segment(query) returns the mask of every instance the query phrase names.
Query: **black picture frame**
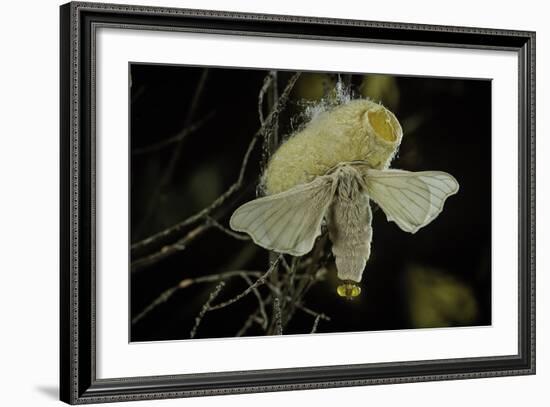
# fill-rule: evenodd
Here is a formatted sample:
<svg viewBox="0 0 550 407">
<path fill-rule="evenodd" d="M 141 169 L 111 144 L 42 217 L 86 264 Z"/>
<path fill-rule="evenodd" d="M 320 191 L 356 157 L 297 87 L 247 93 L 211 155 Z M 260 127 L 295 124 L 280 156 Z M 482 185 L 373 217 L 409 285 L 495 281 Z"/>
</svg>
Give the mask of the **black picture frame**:
<svg viewBox="0 0 550 407">
<path fill-rule="evenodd" d="M 290 16 L 233 13 L 229 12 L 73 2 L 60 6 L 60 114 L 61 182 L 60 301 L 60 399 L 67 403 L 76 404 L 304 389 L 531 374 L 535 374 L 535 32 L 347 20 Z M 519 262 L 518 266 L 519 280 L 519 350 L 515 355 L 405 362 L 397 362 L 232 372 L 103 379 L 96 378 L 95 318 L 95 122 L 95 83 L 93 35 L 99 26 L 115 26 L 129 29 L 168 30 L 259 36 L 352 41 L 491 50 L 517 51 L 519 59 L 519 192 Z"/>
</svg>

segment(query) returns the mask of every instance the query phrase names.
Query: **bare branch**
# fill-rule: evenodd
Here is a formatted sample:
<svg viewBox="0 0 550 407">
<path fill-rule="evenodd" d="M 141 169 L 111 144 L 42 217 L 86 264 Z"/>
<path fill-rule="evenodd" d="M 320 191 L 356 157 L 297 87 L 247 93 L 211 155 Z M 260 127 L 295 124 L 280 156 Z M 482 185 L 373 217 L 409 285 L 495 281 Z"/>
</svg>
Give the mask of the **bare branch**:
<svg viewBox="0 0 550 407">
<path fill-rule="evenodd" d="M 332 319 L 325 314 L 317 312 L 309 308 L 298 301 L 293 303 L 294 307 L 302 311 L 307 314 L 328 321 Z M 276 296 L 280 296 L 281 291 L 279 288 L 269 283 L 266 284 Z M 287 301 L 296 301 L 290 296 L 281 297 Z"/>
<path fill-rule="evenodd" d="M 314 323 L 310 333 L 316 333 L 320 319 L 321 319 L 320 315 L 319 315 L 315 317 Z"/>
<path fill-rule="evenodd" d="M 232 271 L 193 278 L 187 278 L 180 281 L 177 285 L 170 288 L 161 293 L 155 300 L 145 307 L 143 311 L 133 318 L 131 322 L 133 326 L 157 307 L 165 302 L 173 296 L 178 290 L 186 288 L 194 284 L 201 283 L 215 282 L 217 281 L 226 280 L 233 277 L 240 276 L 244 276 L 257 278 L 261 277 L 262 273 L 257 271 L 236 270 L 238 271 Z"/>
<path fill-rule="evenodd" d="M 323 313 L 319 313 L 315 311 L 314 311 L 300 303 L 296 303 L 296 307 L 301 310 L 307 314 L 316 317 L 314 318 L 319 318 L 330 322 L 331 318 Z"/>
<path fill-rule="evenodd" d="M 262 125 L 264 125 L 263 104 L 265 94 L 273 82 L 273 81 L 275 77 L 275 71 L 270 71 L 266 76 L 264 79 L 263 83 L 258 96 L 258 111 L 260 123 Z"/>
<path fill-rule="evenodd" d="M 214 219 L 208 216 L 207 220 L 213 227 L 234 238 L 240 240 L 248 241 L 252 239 L 248 236 L 248 235 L 235 232 L 225 227 L 218 222 Z"/>
<path fill-rule="evenodd" d="M 236 296 L 228 300 L 216 305 L 211 306 L 209 310 L 214 310 L 223 308 L 228 306 L 238 301 L 247 295 L 251 292 L 257 287 L 263 284 L 268 276 L 277 268 L 280 262 L 282 255 L 280 255 L 271 265 L 266 272 L 251 285 L 246 289 L 242 292 Z"/>
<path fill-rule="evenodd" d="M 265 310 L 265 307 L 264 302 L 258 289 L 255 287 L 253 291 L 258 301 L 258 310 L 260 314 L 261 320 L 262 320 L 261 325 L 264 330 L 267 328 L 268 320 L 267 314 Z M 246 282 L 249 286 L 252 286 L 253 284 L 252 280 L 245 274 L 243 273 L 241 276 Z"/>
<path fill-rule="evenodd" d="M 133 319 L 132 324 L 137 323 L 158 306 L 167 301 L 177 290 L 186 288 L 194 284 L 199 283 L 216 282 L 214 281 L 226 280 L 232 277 L 239 276 L 247 281 L 251 281 L 249 277 L 254 277 L 258 279 L 249 285 L 244 291 L 231 299 L 219 304 L 210 306 L 210 310 L 220 309 L 230 305 L 236 302 L 252 292 L 257 296 L 259 303 L 264 303 L 256 288 L 264 284 L 268 284 L 271 290 L 278 290 L 275 292 L 280 293 L 277 287 L 271 285 L 266 280 L 269 276 L 278 266 L 284 256 L 280 255 L 271 265 L 268 270 L 264 273 L 257 271 L 249 271 L 243 270 L 231 271 L 194 278 L 187 278 L 180 281 L 177 285 L 166 290 Z M 296 302 L 296 307 L 311 315 L 316 316 L 319 314 Z M 321 313 L 322 318 L 330 321 L 330 318 Z M 262 317 L 267 320 L 264 309 Z M 290 297 L 285 298 L 290 301 L 294 299 Z"/>
<path fill-rule="evenodd" d="M 279 124 L 276 120 L 271 127 L 269 132 L 264 139 L 264 150 L 263 164 L 266 165 L 269 159 L 269 155 L 273 154 L 278 147 L 279 143 Z M 275 106 L 277 103 L 279 98 L 278 89 L 278 75 L 277 71 L 272 71 L 271 73 L 273 77 L 273 85 L 269 89 L 269 106 Z"/>
<path fill-rule="evenodd" d="M 221 280 L 214 290 L 210 295 L 208 300 L 203 306 L 199 314 L 195 320 L 195 324 L 192 329 L 190 333 L 190 337 L 191 339 L 195 337 L 197 331 L 200 324 L 206 313 L 211 310 L 210 304 L 219 294 L 223 286 L 224 288 L 225 282 Z"/>
<path fill-rule="evenodd" d="M 275 332 L 276 335 L 282 335 L 283 333 L 282 322 L 281 309 L 279 299 L 276 297 L 273 304 L 274 306 L 273 308 Z"/>
<path fill-rule="evenodd" d="M 184 237 L 173 244 L 164 246 L 158 251 L 133 261 L 131 264 L 131 272 L 135 272 L 141 270 L 149 265 L 157 262 L 162 259 L 171 255 L 176 252 L 185 250 L 191 242 L 197 238 L 210 228 L 215 227 L 210 223 L 203 223 L 192 230 Z"/>
<path fill-rule="evenodd" d="M 164 246 L 158 251 L 146 256 L 134 260 L 131 265 L 131 271 L 136 272 L 171 255 L 176 252 L 185 250 L 191 243 L 209 229 L 215 228 L 236 239 L 246 241 L 250 240 L 250 236 L 234 232 L 226 228 L 214 219 L 209 217 L 207 217 L 205 222 L 190 231 L 186 236 L 172 244 Z"/>
<path fill-rule="evenodd" d="M 140 155 L 154 152 L 162 149 L 174 143 L 181 141 L 191 134 L 195 132 L 214 116 L 214 112 L 211 112 L 202 119 L 177 133 L 177 134 L 171 137 L 148 146 L 137 148 L 132 151 L 132 155 Z"/>
<path fill-rule="evenodd" d="M 291 290 L 290 299 L 287 300 L 283 311 L 285 318 L 283 322 L 283 328 L 289 323 L 297 309 L 300 309 L 299 306 L 301 300 L 313 285 L 320 280 L 322 275 L 318 273 L 320 261 L 322 261 L 324 254 L 324 249 L 327 239 L 327 234 L 318 239 L 310 255 L 300 263 L 300 267 L 306 270 L 298 277 L 292 277 L 297 273 L 291 273 L 290 278 L 293 284 Z M 293 283 L 295 279 L 298 279 L 297 283 Z"/>
<path fill-rule="evenodd" d="M 131 324 L 134 325 L 142 319 L 153 310 L 160 305 L 168 300 L 179 288 L 179 286 L 175 286 L 170 288 L 165 291 L 151 303 L 141 312 L 135 317 L 131 320 Z"/>
<path fill-rule="evenodd" d="M 244 335 L 250 328 L 254 322 L 261 324 L 260 317 L 259 319 L 258 313 L 258 309 L 257 311 L 251 314 L 247 319 L 243 325 L 235 335 L 235 337 L 240 337 Z"/>
</svg>

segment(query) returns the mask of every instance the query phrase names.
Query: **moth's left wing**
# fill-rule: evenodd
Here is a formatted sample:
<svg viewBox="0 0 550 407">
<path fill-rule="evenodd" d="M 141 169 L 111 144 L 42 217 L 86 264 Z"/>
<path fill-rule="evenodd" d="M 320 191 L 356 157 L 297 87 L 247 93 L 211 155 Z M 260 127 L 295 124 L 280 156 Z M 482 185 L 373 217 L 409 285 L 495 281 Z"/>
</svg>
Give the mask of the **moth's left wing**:
<svg viewBox="0 0 550 407">
<path fill-rule="evenodd" d="M 230 227 L 235 230 L 248 233 L 256 244 L 269 250 L 299 256 L 308 253 L 313 247 L 315 239 L 321 232 L 321 224 L 327 210 L 333 198 L 336 186 L 334 177 L 328 175 L 319 177 L 307 184 L 298 185 L 286 191 L 276 194 L 259 198 L 249 202 L 236 209 L 230 220 Z"/>
<path fill-rule="evenodd" d="M 446 199 L 450 196 L 458 192 L 459 185 L 455 178 L 448 173 L 437 171 L 411 172 L 400 170 L 381 170 L 367 169 L 363 171 L 369 196 L 380 206 L 385 213 L 389 221 L 393 221 L 404 231 L 414 233 L 434 220 L 442 210 Z"/>
</svg>

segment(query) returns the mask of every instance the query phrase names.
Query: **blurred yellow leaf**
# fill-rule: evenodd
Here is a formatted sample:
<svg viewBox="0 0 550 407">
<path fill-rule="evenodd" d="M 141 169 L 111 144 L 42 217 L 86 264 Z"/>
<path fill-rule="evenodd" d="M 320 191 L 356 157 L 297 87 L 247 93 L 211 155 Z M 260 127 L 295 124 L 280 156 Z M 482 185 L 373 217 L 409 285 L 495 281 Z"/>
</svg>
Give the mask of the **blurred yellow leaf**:
<svg viewBox="0 0 550 407">
<path fill-rule="evenodd" d="M 408 274 L 409 306 L 412 325 L 418 328 L 441 327 L 464 325 L 475 322 L 478 312 L 478 306 L 471 287 L 440 270 L 416 266 L 410 268 Z"/>
<path fill-rule="evenodd" d="M 294 98 L 310 100 L 310 101 L 323 99 L 322 98 L 326 95 L 328 91 L 333 89 L 335 85 L 335 78 L 328 74 L 324 73 L 302 73 L 295 86 L 292 93 L 293 93 Z"/>
<path fill-rule="evenodd" d="M 385 106 L 392 110 L 396 109 L 398 105 L 400 95 L 396 79 L 393 76 L 372 74 L 373 75 L 365 75 L 359 88 L 359 91 L 362 96 L 369 98 L 377 102 L 381 102 Z"/>
<path fill-rule="evenodd" d="M 221 183 L 219 168 L 214 165 L 202 165 L 195 170 L 195 171 L 191 176 L 186 187 L 189 190 L 194 202 L 193 203 L 196 208 L 202 208 L 208 205 L 213 201 L 221 194 L 223 186 Z"/>
</svg>

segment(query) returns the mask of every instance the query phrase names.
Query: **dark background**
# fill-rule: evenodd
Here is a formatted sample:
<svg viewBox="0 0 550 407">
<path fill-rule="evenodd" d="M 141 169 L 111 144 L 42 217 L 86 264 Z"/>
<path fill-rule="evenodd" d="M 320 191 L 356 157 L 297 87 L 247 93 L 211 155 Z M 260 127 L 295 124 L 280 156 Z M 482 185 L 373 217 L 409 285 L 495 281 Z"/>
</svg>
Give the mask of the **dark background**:
<svg viewBox="0 0 550 407">
<path fill-rule="evenodd" d="M 381 102 L 394 112 L 403 127 L 404 137 L 397 157 L 390 166 L 412 171 L 439 170 L 451 173 L 460 183 L 460 193 L 449 198 L 437 220 L 413 235 L 403 232 L 378 209 L 374 213 L 372 252 L 363 276 L 362 295 L 351 302 L 338 297 L 335 290 L 338 283 L 333 272 L 305 296 L 306 306 L 333 318 L 319 324 L 318 333 L 475 325 L 490 325 L 491 319 L 491 82 L 487 80 L 468 80 L 355 74 L 346 76 L 356 97 L 368 97 Z M 248 143 L 260 125 L 258 115 L 258 94 L 267 72 L 262 70 L 209 68 L 194 114 L 193 124 L 207 118 L 199 129 L 185 138 L 168 182 L 162 185 L 175 144 L 157 151 L 135 154 L 141 149 L 178 134 L 189 123 L 188 114 L 203 67 L 132 64 L 130 68 L 131 174 L 131 241 L 135 242 L 184 219 L 208 205 L 235 181 Z M 131 318 L 139 313 L 164 291 L 183 279 L 235 269 L 266 270 L 268 253 L 252 243 L 235 240 L 214 229 L 203 235 L 184 250 L 136 273 L 130 274 Z M 178 292 L 133 326 L 130 331 L 132 341 L 186 339 L 197 315 L 214 287 L 213 283 L 192 286 Z M 304 73 L 295 87 L 287 108 L 279 121 L 279 134 L 283 136 L 299 125 L 304 107 L 326 95 L 338 78 L 336 74 Z M 236 304 L 207 315 L 201 325 L 199 337 L 233 337 L 257 303 L 252 294 Z M 284 334 L 302 334 L 311 331 L 313 317 L 297 312 Z M 229 216 L 238 205 L 255 197 L 255 182 L 250 179 L 250 184 L 220 219 L 227 226 Z M 247 287 L 245 282 L 234 280 L 227 287 L 227 299 Z M 254 151 L 250 173 L 260 174 L 261 151 Z M 278 89 L 282 90 L 292 73 L 278 71 Z M 248 335 L 260 335 L 262 331 L 252 329 Z"/>
</svg>

